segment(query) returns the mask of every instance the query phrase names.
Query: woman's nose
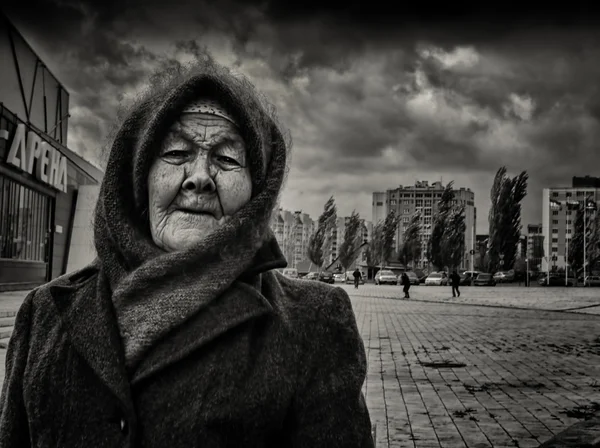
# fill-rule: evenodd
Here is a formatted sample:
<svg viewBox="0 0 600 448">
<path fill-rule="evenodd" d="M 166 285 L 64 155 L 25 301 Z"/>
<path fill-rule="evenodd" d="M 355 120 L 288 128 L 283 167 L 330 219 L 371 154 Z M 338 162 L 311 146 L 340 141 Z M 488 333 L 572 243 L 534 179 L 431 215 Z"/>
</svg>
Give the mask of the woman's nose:
<svg viewBox="0 0 600 448">
<path fill-rule="evenodd" d="M 212 193 L 216 191 L 216 185 L 213 178 L 210 173 L 209 164 L 206 159 L 203 158 L 197 161 L 187 170 L 185 179 L 182 185 L 182 189 L 187 191 L 201 193 Z"/>
</svg>

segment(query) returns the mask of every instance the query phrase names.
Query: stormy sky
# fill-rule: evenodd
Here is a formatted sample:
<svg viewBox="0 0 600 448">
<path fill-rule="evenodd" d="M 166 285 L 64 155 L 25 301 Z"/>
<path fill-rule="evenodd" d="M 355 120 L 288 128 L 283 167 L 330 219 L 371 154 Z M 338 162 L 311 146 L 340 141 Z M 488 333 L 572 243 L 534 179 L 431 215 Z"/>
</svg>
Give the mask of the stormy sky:
<svg viewBox="0 0 600 448">
<path fill-rule="evenodd" d="M 417 180 L 454 180 L 456 185 L 474 189 L 478 212 L 477 233 L 486 233 L 490 190 L 495 172 L 503 164 L 513 176 L 524 169 L 530 173 L 528 195 L 523 204 L 523 224 L 541 222 L 541 193 L 544 186 L 569 186 L 573 175 L 600 175 L 600 33 L 595 15 L 571 1 L 569 11 L 515 9 L 509 2 L 476 10 L 456 4 L 407 6 L 401 11 L 380 2 L 348 2 L 343 11 L 329 7 L 326 1 L 305 1 L 300 8 L 284 2 L 112 0 L 101 3 L 70 0 L 18 1 L 4 10 L 71 95 L 69 147 L 89 159 L 98 159 L 119 105 L 145 85 L 152 70 L 175 59 L 183 63 L 206 50 L 218 61 L 249 77 L 277 108 L 293 139 L 292 167 L 281 206 L 317 217 L 329 195 L 335 195 L 340 215 L 348 215 L 354 209 L 370 221 L 372 192 L 412 184 Z"/>
</svg>

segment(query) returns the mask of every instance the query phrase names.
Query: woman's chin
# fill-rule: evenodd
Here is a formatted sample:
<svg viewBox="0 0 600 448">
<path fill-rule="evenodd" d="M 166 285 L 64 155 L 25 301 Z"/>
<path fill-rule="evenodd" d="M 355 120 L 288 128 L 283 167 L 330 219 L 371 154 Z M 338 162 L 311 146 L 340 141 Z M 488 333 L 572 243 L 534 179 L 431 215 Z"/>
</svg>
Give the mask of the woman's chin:
<svg viewBox="0 0 600 448">
<path fill-rule="evenodd" d="M 182 229 L 173 232 L 170 236 L 163 241 L 163 245 L 164 249 L 170 252 L 177 251 L 181 251 L 196 247 L 202 243 L 210 232 L 209 230 L 187 229 Z"/>
</svg>

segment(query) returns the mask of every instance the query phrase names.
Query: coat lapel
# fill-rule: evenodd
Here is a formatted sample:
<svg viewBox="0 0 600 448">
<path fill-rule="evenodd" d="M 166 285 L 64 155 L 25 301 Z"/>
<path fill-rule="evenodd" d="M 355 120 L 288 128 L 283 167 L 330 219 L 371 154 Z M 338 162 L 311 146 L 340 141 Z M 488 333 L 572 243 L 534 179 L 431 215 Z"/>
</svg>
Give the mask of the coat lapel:
<svg viewBox="0 0 600 448">
<path fill-rule="evenodd" d="M 272 269 L 287 267 L 287 263 L 274 236 L 267 240 L 257 253 L 250 269 L 223 294 L 214 300 L 205 308 L 172 331 L 151 350 L 134 372 L 131 383 L 133 385 L 186 357 L 191 353 L 228 331 L 252 319 L 265 315 L 272 314 L 274 310 L 270 302 L 261 292 L 262 287 L 261 274 Z"/>
<path fill-rule="evenodd" d="M 178 327 L 159 342 L 148 354 L 133 373 L 131 384 L 134 386 L 144 379 L 157 373 L 166 367 L 184 358 L 221 335 L 250 320 L 273 312 L 273 308 L 269 302 L 255 287 L 243 282 L 235 282 L 227 291 L 200 312 Z"/>
<path fill-rule="evenodd" d="M 131 406 L 131 398 L 129 385 L 124 363 L 123 351 L 119 333 L 110 298 L 103 276 L 96 271 L 92 276 L 79 283 L 75 282 L 75 277 L 70 278 L 71 283 L 51 287 L 50 292 L 74 347 L 108 388 L 120 399 L 125 406 Z"/>
</svg>

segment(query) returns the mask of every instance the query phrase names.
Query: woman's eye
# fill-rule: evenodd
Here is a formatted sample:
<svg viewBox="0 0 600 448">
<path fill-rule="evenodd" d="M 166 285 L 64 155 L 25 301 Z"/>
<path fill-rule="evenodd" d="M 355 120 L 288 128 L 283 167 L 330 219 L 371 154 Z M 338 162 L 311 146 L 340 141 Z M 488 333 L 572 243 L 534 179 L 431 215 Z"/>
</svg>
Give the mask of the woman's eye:
<svg viewBox="0 0 600 448">
<path fill-rule="evenodd" d="M 216 157 L 219 162 L 232 166 L 240 166 L 240 163 L 236 160 L 230 157 L 221 155 Z"/>
<path fill-rule="evenodd" d="M 163 157 L 180 158 L 185 157 L 188 155 L 188 151 L 182 150 L 171 150 L 164 153 L 163 152 Z"/>
</svg>

